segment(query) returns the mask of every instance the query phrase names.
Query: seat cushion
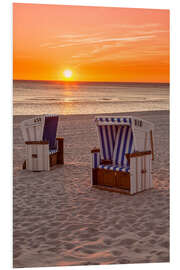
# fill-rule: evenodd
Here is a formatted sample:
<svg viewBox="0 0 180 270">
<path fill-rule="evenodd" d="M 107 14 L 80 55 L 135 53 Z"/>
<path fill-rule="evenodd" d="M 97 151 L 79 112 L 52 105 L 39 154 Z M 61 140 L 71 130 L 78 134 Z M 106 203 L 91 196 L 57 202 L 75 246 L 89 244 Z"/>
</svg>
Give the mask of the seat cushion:
<svg viewBox="0 0 180 270">
<path fill-rule="evenodd" d="M 111 165 L 113 164 L 109 165 L 102 165 L 102 164 L 98 166 L 98 168 L 105 169 L 105 170 L 120 171 L 125 172 L 129 172 L 130 170 L 129 166 L 125 166 Z"/>
</svg>

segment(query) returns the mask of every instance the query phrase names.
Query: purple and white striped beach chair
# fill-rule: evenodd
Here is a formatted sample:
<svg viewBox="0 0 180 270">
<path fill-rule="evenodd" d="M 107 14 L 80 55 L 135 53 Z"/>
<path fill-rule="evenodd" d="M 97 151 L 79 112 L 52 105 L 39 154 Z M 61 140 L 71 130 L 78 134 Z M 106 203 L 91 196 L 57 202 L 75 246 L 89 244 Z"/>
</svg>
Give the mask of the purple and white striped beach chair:
<svg viewBox="0 0 180 270">
<path fill-rule="evenodd" d="M 24 141 L 26 145 L 26 160 L 23 165 L 23 169 L 27 168 L 28 170 L 35 171 L 50 170 L 50 167 L 56 164 L 64 164 L 63 151 L 63 138 L 56 138 L 56 134 L 57 130 L 59 115 L 41 115 L 28 120 L 24 120 L 21 124 L 21 129 Z"/>
<path fill-rule="evenodd" d="M 153 132 L 154 128 L 153 124 L 148 121 L 143 120 L 136 117 L 126 116 L 117 117 L 111 116 L 95 117 L 100 147 L 99 149 L 96 148 L 91 151 L 92 155 L 92 175 L 91 177 L 93 186 L 102 189 L 121 192 L 129 194 L 134 194 L 147 189 L 152 188 L 152 159 L 154 158 L 153 139 Z"/>
</svg>

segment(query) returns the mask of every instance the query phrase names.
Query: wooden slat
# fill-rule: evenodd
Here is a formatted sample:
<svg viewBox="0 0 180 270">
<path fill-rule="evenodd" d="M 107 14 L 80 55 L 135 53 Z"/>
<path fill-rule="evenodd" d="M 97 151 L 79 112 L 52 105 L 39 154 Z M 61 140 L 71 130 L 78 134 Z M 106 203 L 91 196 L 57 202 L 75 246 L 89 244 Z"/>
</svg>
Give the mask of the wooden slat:
<svg viewBox="0 0 180 270">
<path fill-rule="evenodd" d="M 38 161 L 38 170 L 43 170 L 43 147 L 45 146 L 41 145 L 37 145 L 37 149 L 38 157 L 39 157 L 37 163 Z"/>
<path fill-rule="evenodd" d="M 150 174 L 149 176 L 150 173 L 149 168 L 149 164 L 150 156 L 146 156 L 146 161 L 145 159 L 146 163 L 146 171 L 147 169 L 146 178 L 146 189 L 149 189 L 150 185 L 149 179 L 150 181 Z"/>
<path fill-rule="evenodd" d="M 64 138 L 56 138 L 58 142 L 58 146 L 57 159 L 57 164 L 64 164 Z"/>
<path fill-rule="evenodd" d="M 136 168 L 137 172 L 136 176 L 137 174 L 137 183 L 138 187 L 137 191 L 140 192 L 142 190 L 141 187 L 141 180 L 142 182 L 141 175 L 141 157 L 136 157 L 137 161 L 137 167 Z"/>
<path fill-rule="evenodd" d="M 37 160 L 33 158 L 31 157 L 33 156 L 30 157 L 32 161 L 32 171 L 36 171 L 37 169 Z M 28 146 L 31 147 L 32 151 L 32 154 L 37 154 L 36 147 L 38 145 L 33 145 L 35 144 Z"/>
<path fill-rule="evenodd" d="M 143 160 L 144 156 L 141 156 L 141 172 L 140 170 L 141 176 L 141 190 L 144 190 L 144 158 Z"/>
<path fill-rule="evenodd" d="M 152 179 L 152 160 L 150 156 L 149 165 L 149 172 L 150 180 L 149 178 L 150 184 L 150 188 L 154 187 L 153 186 Z"/>
<path fill-rule="evenodd" d="M 150 132 L 151 143 L 152 155 L 152 160 L 154 160 L 154 149 L 153 138 L 152 129 Z"/>
<path fill-rule="evenodd" d="M 91 153 L 100 152 L 100 149 L 99 148 L 95 148 L 91 150 Z"/>
<path fill-rule="evenodd" d="M 27 162 L 26 166 L 27 164 L 27 169 L 30 170 L 32 170 L 32 165 L 33 167 L 32 162 L 32 157 L 31 159 L 32 155 L 32 145 L 27 145 Z"/>
<path fill-rule="evenodd" d="M 147 132 L 145 132 L 145 136 L 144 145 L 144 151 L 148 150 L 147 149 Z"/>
<path fill-rule="evenodd" d="M 132 158 L 131 160 L 130 169 L 130 193 L 133 194 L 137 192 L 136 176 L 136 158 Z"/>
<path fill-rule="evenodd" d="M 138 157 L 146 155 L 149 155 L 153 153 L 150 151 L 146 151 L 138 152 L 140 151 L 129 154 L 126 154 L 127 159 L 131 158 L 132 157 Z"/>
<path fill-rule="evenodd" d="M 35 136 L 34 129 L 35 128 L 32 127 L 28 128 L 28 129 L 30 137 L 30 140 L 35 141 Z"/>
<path fill-rule="evenodd" d="M 146 157 L 148 157 L 148 155 L 146 155 L 143 157 L 144 169 L 144 189 L 147 189 L 147 183 L 146 185 L 147 179 L 147 175 L 146 162 Z"/>
<path fill-rule="evenodd" d="M 135 159 L 135 167 L 136 181 L 136 192 L 138 192 L 138 175 L 137 171 L 138 165 L 138 161 L 136 157 Z"/>
</svg>

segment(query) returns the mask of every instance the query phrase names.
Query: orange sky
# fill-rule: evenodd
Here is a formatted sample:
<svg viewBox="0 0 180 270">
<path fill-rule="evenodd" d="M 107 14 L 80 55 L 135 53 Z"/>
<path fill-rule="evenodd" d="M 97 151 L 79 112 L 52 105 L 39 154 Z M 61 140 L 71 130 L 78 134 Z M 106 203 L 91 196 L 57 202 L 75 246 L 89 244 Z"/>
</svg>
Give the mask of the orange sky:
<svg viewBox="0 0 180 270">
<path fill-rule="evenodd" d="M 30 4 L 13 4 L 13 79 L 41 80 L 64 80 L 63 73 L 65 69 L 69 69 L 73 72 L 72 80 L 79 81 L 95 81 L 152 82 L 169 82 L 169 10 L 163 10 L 141 9 L 119 8 L 89 7 L 54 5 Z"/>
</svg>

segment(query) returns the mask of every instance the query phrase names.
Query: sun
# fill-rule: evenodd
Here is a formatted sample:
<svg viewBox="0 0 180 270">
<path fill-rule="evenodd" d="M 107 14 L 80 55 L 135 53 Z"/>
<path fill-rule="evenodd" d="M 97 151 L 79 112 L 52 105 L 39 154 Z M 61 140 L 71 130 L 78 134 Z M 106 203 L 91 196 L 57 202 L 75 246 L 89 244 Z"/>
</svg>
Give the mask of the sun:
<svg viewBox="0 0 180 270">
<path fill-rule="evenodd" d="M 72 76 L 72 71 L 69 69 L 65 70 L 64 70 L 63 74 L 66 79 L 70 79 Z"/>
</svg>

